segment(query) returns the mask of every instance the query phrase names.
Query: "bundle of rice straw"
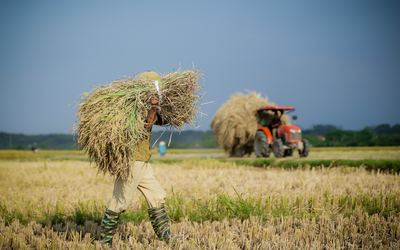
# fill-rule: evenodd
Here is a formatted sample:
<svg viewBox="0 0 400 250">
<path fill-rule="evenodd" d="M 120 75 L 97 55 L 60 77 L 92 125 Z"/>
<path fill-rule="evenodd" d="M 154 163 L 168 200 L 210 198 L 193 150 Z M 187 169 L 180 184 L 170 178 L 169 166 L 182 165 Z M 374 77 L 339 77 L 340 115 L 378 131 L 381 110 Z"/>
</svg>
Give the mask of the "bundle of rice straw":
<svg viewBox="0 0 400 250">
<path fill-rule="evenodd" d="M 225 151 L 232 155 L 234 154 L 235 148 L 247 145 L 252 145 L 260 122 L 259 118 L 256 111 L 263 106 L 269 105 L 273 106 L 277 104 L 268 101 L 268 98 L 262 98 L 259 93 L 249 91 L 248 95 L 246 96 L 241 93 L 238 93 L 234 95 L 220 107 L 214 116 L 211 125 L 216 141 L 219 146 L 223 147 Z M 267 124 L 271 122 L 273 118 L 273 112 L 269 111 L 265 114 Z M 289 118 L 284 114 L 281 118 L 282 124 L 290 124 Z"/>
<path fill-rule="evenodd" d="M 145 128 L 148 111 L 152 108 L 149 103 L 151 96 L 158 96 L 158 92 L 153 81 L 137 74 L 135 76 L 113 82 L 93 89 L 88 93 L 84 93 L 79 101 L 74 129 L 78 136 L 77 141 L 80 148 L 85 150 L 91 160 L 95 162 L 99 172 L 108 173 L 112 176 L 120 175 L 125 180 L 132 177 L 131 167 L 135 161 L 134 156 L 136 149 L 137 142 L 147 138 L 147 132 Z M 200 111 L 200 106 L 196 103 L 201 100 L 200 91 L 202 87 L 198 85 L 199 78 L 203 76 L 202 70 L 193 67 L 192 69 L 184 70 L 180 68 L 176 71 L 162 76 L 159 82 L 162 95 L 158 113 L 168 122 L 169 129 L 174 128 L 179 131 L 184 130 L 183 126 L 187 124 L 194 126 L 197 121 L 197 115 Z"/>
</svg>

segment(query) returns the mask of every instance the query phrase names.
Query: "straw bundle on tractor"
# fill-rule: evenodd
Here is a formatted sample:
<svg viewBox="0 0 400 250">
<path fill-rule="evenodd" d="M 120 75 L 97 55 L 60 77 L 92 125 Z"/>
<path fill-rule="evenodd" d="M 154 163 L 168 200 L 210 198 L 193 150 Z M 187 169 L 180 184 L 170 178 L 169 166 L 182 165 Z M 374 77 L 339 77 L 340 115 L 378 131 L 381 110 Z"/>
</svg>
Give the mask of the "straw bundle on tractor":
<svg viewBox="0 0 400 250">
<path fill-rule="evenodd" d="M 73 130 L 78 132 L 77 140 L 80 147 L 85 150 L 91 160 L 95 162 L 99 172 L 108 173 L 112 176 L 120 175 L 125 180 L 132 176 L 131 167 L 135 161 L 134 156 L 136 149 L 137 142 L 147 139 L 146 120 L 148 112 L 151 108 L 149 101 L 152 96 L 160 96 L 154 81 L 137 74 L 133 76 L 123 80 L 118 80 L 105 85 L 94 88 L 91 92 L 83 94 L 78 106 L 76 124 Z M 201 70 L 194 69 L 179 70 L 162 76 L 158 83 L 161 96 L 158 112 L 161 117 L 167 122 L 170 129 L 174 128 L 179 131 L 183 130 L 183 126 L 187 124 L 194 126 L 197 118 L 196 114 L 201 110 L 197 103 L 201 98 L 199 92 L 202 88 L 198 84 L 198 80 L 203 75 Z"/>
<path fill-rule="evenodd" d="M 240 93 L 234 95 L 220 107 L 214 116 L 211 124 L 217 144 L 232 156 L 235 154 L 235 150 L 247 146 L 252 145 L 260 122 L 256 112 L 260 107 L 268 105 L 273 106 L 277 104 L 268 101 L 268 98 L 262 98 L 260 94 L 255 92 L 249 92 L 247 96 Z M 270 123 L 273 118 L 273 113 L 271 111 L 265 115 L 266 119 L 266 123 Z M 290 124 L 289 118 L 284 114 L 281 118 L 282 124 Z"/>
</svg>

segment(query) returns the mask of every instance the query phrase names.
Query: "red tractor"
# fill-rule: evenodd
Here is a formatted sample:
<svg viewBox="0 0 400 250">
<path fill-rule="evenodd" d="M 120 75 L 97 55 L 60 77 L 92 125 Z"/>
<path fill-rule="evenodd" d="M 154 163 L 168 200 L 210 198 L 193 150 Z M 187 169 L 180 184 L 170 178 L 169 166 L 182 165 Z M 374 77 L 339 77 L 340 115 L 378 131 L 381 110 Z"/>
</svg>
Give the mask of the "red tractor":
<svg viewBox="0 0 400 250">
<path fill-rule="evenodd" d="M 294 125 L 281 125 L 277 122 L 275 126 L 270 124 L 268 125 L 262 122 L 259 126 L 254 142 L 253 147 L 255 153 L 257 157 L 270 157 L 271 148 L 276 158 L 289 156 L 293 156 L 293 151 L 298 150 L 300 157 L 307 157 L 309 153 L 310 145 L 306 139 L 302 139 L 301 128 Z M 257 111 L 261 122 L 267 115 L 267 111 L 272 111 L 278 119 L 286 112 L 287 113 L 294 111 L 294 107 L 284 106 L 263 106 Z M 295 115 L 292 119 L 298 119 Z M 279 112 L 280 116 L 277 116 Z"/>
</svg>

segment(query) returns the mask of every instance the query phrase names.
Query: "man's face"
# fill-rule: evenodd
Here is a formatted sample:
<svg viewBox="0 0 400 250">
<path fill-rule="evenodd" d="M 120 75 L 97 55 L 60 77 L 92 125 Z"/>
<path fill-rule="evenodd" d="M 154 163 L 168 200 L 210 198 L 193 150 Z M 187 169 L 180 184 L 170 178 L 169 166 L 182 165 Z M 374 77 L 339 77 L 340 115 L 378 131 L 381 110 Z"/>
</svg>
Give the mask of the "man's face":
<svg viewBox="0 0 400 250">
<path fill-rule="evenodd" d="M 278 119 L 278 114 L 276 112 L 274 115 L 275 120 L 276 119 Z"/>
<path fill-rule="evenodd" d="M 159 101 L 159 98 L 156 96 L 152 96 L 150 100 L 151 105 L 158 105 Z"/>
</svg>

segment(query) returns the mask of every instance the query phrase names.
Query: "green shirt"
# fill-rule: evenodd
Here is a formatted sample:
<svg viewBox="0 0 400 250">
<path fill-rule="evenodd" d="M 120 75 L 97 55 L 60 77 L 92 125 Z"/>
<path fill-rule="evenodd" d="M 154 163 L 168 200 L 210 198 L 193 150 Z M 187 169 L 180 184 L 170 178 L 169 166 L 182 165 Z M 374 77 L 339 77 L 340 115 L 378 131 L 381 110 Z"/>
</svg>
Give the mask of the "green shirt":
<svg viewBox="0 0 400 250">
<path fill-rule="evenodd" d="M 148 135 L 146 140 L 142 141 L 138 141 L 137 145 L 136 146 L 136 153 L 134 156 L 135 160 L 138 161 L 142 161 L 147 162 L 150 160 L 151 156 L 150 147 L 151 133 L 152 125 L 147 131 Z M 157 119 L 154 119 L 153 121 L 153 125 L 154 124 Z M 149 114 L 148 112 L 147 119 L 148 121 L 149 115 Z"/>
<path fill-rule="evenodd" d="M 151 156 L 150 147 L 151 135 L 152 125 L 147 131 L 148 135 L 146 140 L 142 141 L 139 141 L 136 146 L 136 153 L 134 157 L 136 161 L 142 161 L 147 162 L 150 160 Z M 169 123 L 160 117 L 158 113 L 155 113 L 155 118 L 152 123 L 161 126 L 162 126 Z M 150 114 L 148 112 L 147 121 L 148 119 Z"/>
</svg>

